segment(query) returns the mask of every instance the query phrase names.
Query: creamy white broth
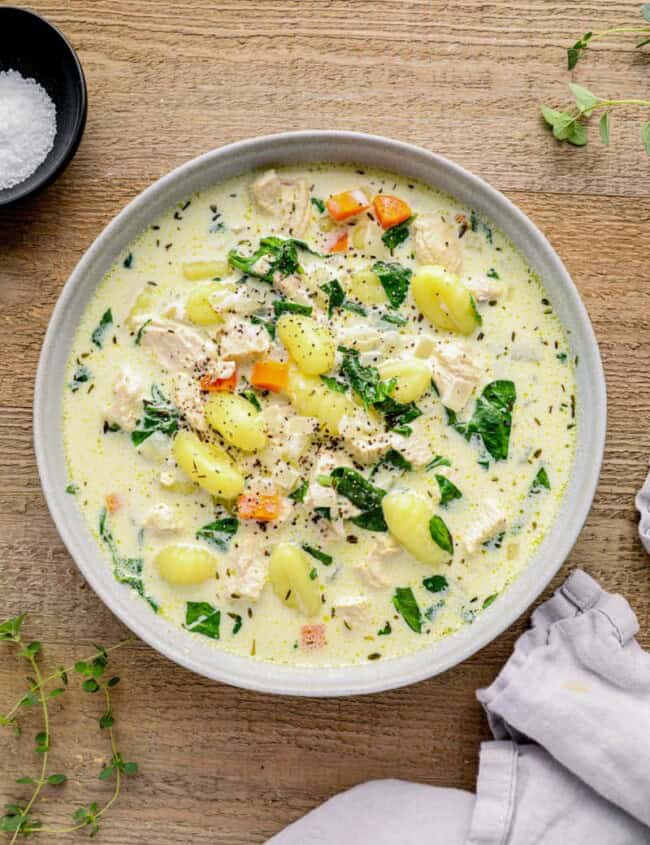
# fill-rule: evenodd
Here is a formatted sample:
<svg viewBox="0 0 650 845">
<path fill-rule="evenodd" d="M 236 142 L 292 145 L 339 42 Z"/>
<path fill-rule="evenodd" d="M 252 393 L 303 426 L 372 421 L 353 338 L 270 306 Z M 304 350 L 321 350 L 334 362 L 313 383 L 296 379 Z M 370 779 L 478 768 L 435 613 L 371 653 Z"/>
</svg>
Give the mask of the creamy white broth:
<svg viewBox="0 0 650 845">
<path fill-rule="evenodd" d="M 566 337 L 538 281 L 522 257 L 500 232 L 449 197 L 393 174 L 347 166 L 324 164 L 278 170 L 290 198 L 282 213 L 268 213 L 252 198 L 251 185 L 264 174 L 249 174 L 205 190 L 160 217 L 129 248 L 102 281 L 78 329 L 70 359 L 64 402 L 64 426 L 71 492 L 111 563 L 111 537 L 123 580 L 132 580 L 134 601 L 148 600 L 156 612 L 180 626 L 196 627 L 197 620 L 188 616 L 188 603 L 205 602 L 214 609 L 201 629 L 205 607 L 195 610 L 202 642 L 216 634 L 215 611 L 221 615 L 215 647 L 263 660 L 314 665 L 340 665 L 395 657 L 427 646 L 471 622 L 484 607 L 495 602 L 530 559 L 557 514 L 572 462 L 575 442 L 575 382 Z M 187 318 L 187 295 L 211 279 L 187 280 L 183 267 L 190 262 L 226 262 L 229 250 L 250 257 L 263 237 L 298 238 L 321 255 L 347 230 L 350 250 L 323 258 L 297 247 L 302 272 L 271 283 L 244 277 L 239 269 L 219 267 L 220 284 L 264 304 L 253 315 L 267 323 L 275 319 L 271 303 L 282 298 L 313 308 L 312 316 L 344 348 L 360 342 L 359 366 L 380 368 L 386 360 L 419 358 L 440 376 L 439 350 L 462 350 L 477 378 L 471 394 L 456 416 L 462 424 L 473 416 L 483 389 L 494 381 L 512 381 L 516 392 L 506 459 L 494 460 L 478 434 L 468 440 L 453 427 L 436 388 L 430 388 L 414 402 L 423 415 L 405 424 L 412 434 L 386 434 L 384 414 L 365 410 L 341 369 L 344 353 L 337 351 L 334 366 L 325 374 L 347 387 L 346 394 L 331 390 L 331 402 L 344 395 L 353 405 L 353 416 L 374 420 L 379 448 L 420 452 L 411 471 L 354 456 L 345 441 L 319 429 L 308 440 L 303 454 L 284 464 L 280 459 L 290 421 L 298 415 L 284 392 L 253 391 L 263 410 L 270 445 L 255 453 L 244 453 L 207 426 L 201 437 L 223 445 L 244 478 L 246 491 L 277 493 L 284 518 L 265 522 L 241 519 L 226 551 L 196 533 L 214 521 L 238 517 L 237 499 L 219 502 L 190 479 L 169 457 L 176 433 L 156 433 L 134 447 L 129 424 L 117 430 L 109 411 L 115 403 L 114 385 L 126 368 L 148 398 L 153 384 L 180 414 L 179 429 L 190 430 L 191 408 L 179 398 L 174 367 L 165 366 L 154 344 L 154 331 L 182 325 L 223 347 L 224 324 L 196 325 Z M 353 468 L 382 491 L 414 490 L 453 537 L 453 552 L 434 564 L 419 561 L 386 531 L 369 531 L 347 519 L 330 521 L 310 510 L 312 499 L 332 489 L 317 482 L 314 466 L 326 452 L 337 467 Z M 447 228 L 432 230 L 436 264 L 461 262 L 453 282 L 472 291 L 481 320 L 467 336 L 438 328 L 419 312 L 411 288 L 399 309 L 359 302 L 352 274 L 368 270 L 378 261 L 398 264 L 417 275 L 427 245 L 416 251 L 416 235 L 432 214 L 444 216 Z M 284 542 L 318 548 L 333 559 L 329 565 L 306 554 L 320 602 L 317 613 L 286 606 L 266 574 L 273 548 Z M 362 189 L 369 200 L 381 193 L 406 200 L 416 220 L 406 224 L 409 236 L 390 253 L 372 208 L 339 224 L 315 202 L 352 189 Z M 173 584 L 161 577 L 157 556 L 168 546 L 203 548 L 215 570 L 199 584 Z M 270 348 L 237 363 L 237 395 L 248 390 L 253 364 L 260 359 L 292 363 L 283 343 L 261 326 Z M 328 298 L 319 286 L 337 278 L 353 307 L 361 305 L 368 316 L 338 307 L 327 317 Z M 441 506 L 438 476 L 449 479 L 463 495 Z M 310 208 L 302 221 L 290 202 L 305 199 L 293 186 L 305 180 Z M 134 302 L 142 290 L 153 291 L 153 300 L 134 315 Z M 305 503 L 288 498 L 304 480 L 310 481 Z M 252 560 L 255 571 L 248 580 L 236 571 L 242 560 Z M 339 488 L 333 493 L 344 514 L 355 512 Z M 379 319 L 397 312 L 407 322 L 400 326 Z M 433 356 L 419 346 L 426 335 L 436 347 Z M 143 407 L 139 393 L 135 427 L 142 429 Z M 117 510 L 106 514 L 102 537 L 99 526 L 108 500 Z M 305 638 L 304 625 L 315 626 L 316 643 Z M 92 337 L 109 308 L 112 319 L 99 333 Z M 198 382 L 204 370 L 189 367 L 188 378 Z M 207 369 L 218 368 L 225 358 L 218 352 Z M 276 408 L 280 426 L 271 431 L 272 408 Z M 238 587 L 254 592 L 262 585 L 258 597 L 244 597 Z M 447 460 L 432 469 L 424 468 L 437 456 Z M 348 443 L 369 440 L 348 431 Z M 200 403 L 222 394 L 202 392 Z M 406 623 L 415 614 L 419 633 Z M 369 326 L 378 337 L 364 338 Z M 486 521 L 485 538 L 477 529 Z"/>
</svg>

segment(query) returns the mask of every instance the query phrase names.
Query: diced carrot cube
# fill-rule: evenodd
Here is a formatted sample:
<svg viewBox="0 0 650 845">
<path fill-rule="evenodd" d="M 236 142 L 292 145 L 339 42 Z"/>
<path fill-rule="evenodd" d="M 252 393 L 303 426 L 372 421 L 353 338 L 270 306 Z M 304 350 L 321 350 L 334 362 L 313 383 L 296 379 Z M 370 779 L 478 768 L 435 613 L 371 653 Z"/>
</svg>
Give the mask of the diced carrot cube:
<svg viewBox="0 0 650 845">
<path fill-rule="evenodd" d="M 349 237 L 347 230 L 338 234 L 331 243 L 328 250 L 330 254 L 339 253 L 344 253 L 348 251 Z"/>
<path fill-rule="evenodd" d="M 318 649 L 326 645 L 326 629 L 324 624 L 319 623 L 313 624 L 306 624 L 301 627 L 301 645 L 303 649 L 308 650 Z"/>
<path fill-rule="evenodd" d="M 276 494 L 241 494 L 238 499 L 238 516 L 242 519 L 247 519 L 259 521 L 271 521 L 277 519 L 280 513 L 280 497 Z"/>
<path fill-rule="evenodd" d="M 109 493 L 105 498 L 106 507 L 108 512 L 112 514 L 116 512 L 120 509 L 122 503 L 120 498 L 118 494 L 114 493 Z"/>
<path fill-rule="evenodd" d="M 403 222 L 412 216 L 412 211 L 409 205 L 404 201 L 397 197 L 383 194 L 378 194 L 373 201 L 375 213 L 381 225 L 385 230 Z"/>
<path fill-rule="evenodd" d="M 232 392 L 236 389 L 237 381 L 237 373 L 235 369 L 230 377 L 224 378 L 215 377 L 209 374 L 202 376 L 200 380 L 200 386 L 201 390 L 209 392 L 220 392 L 225 391 Z"/>
<path fill-rule="evenodd" d="M 250 382 L 253 386 L 278 392 L 286 388 L 288 377 L 289 366 L 287 362 L 282 362 L 269 360 L 267 361 L 260 361 L 255 363 L 251 373 Z"/>
<path fill-rule="evenodd" d="M 370 204 L 368 199 L 363 191 L 359 189 L 355 189 L 330 196 L 326 202 L 326 206 L 333 219 L 337 221 L 342 221 L 359 214 L 369 208 Z"/>
</svg>

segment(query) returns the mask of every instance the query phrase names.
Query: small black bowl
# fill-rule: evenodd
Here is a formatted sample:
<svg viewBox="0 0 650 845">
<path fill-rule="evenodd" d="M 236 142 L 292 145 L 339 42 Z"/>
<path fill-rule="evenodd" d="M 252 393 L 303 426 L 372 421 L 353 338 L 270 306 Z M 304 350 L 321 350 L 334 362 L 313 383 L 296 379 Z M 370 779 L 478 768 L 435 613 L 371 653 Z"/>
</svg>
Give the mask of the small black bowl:
<svg viewBox="0 0 650 845">
<path fill-rule="evenodd" d="M 7 205 L 41 189 L 53 181 L 65 168 L 75 154 L 84 131 L 87 109 L 87 92 L 83 70 L 74 50 L 59 30 L 39 15 L 27 9 L 5 6 L 0 8 L 0 70 L 16 70 L 26 78 L 31 77 L 45 89 L 56 106 L 57 129 L 53 147 L 39 167 L 24 181 L 12 187 L 0 189 L 0 206 Z"/>
</svg>

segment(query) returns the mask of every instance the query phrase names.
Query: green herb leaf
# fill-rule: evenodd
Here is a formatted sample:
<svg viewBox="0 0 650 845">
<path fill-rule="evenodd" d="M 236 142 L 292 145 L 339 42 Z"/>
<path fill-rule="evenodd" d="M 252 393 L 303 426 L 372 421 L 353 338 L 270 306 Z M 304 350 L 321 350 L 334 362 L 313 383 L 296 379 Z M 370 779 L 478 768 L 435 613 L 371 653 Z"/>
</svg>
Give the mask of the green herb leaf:
<svg viewBox="0 0 650 845">
<path fill-rule="evenodd" d="M 83 384 L 88 383 L 92 378 L 92 373 L 85 365 L 79 365 L 73 374 L 72 379 L 69 383 L 69 386 L 72 393 L 76 392 L 81 388 Z"/>
<path fill-rule="evenodd" d="M 187 602 L 186 607 L 186 614 L 185 627 L 190 631 L 204 635 L 213 639 L 220 639 L 220 623 L 221 615 L 220 611 L 207 602 Z"/>
<path fill-rule="evenodd" d="M 253 315 L 249 318 L 250 322 L 256 325 L 262 325 L 267 331 L 270 337 L 274 340 L 276 336 L 276 326 L 274 320 L 267 320 L 257 315 Z"/>
<path fill-rule="evenodd" d="M 412 274 L 411 270 L 400 265 L 401 264 L 378 261 L 372 265 L 372 271 L 377 275 L 388 298 L 390 303 L 394 308 L 398 308 L 403 302 L 407 296 Z"/>
<path fill-rule="evenodd" d="M 425 466 L 425 470 L 430 471 L 438 467 L 445 466 L 451 467 L 451 461 L 445 457 L 437 455 Z"/>
<path fill-rule="evenodd" d="M 205 540 L 218 548 L 220 551 L 227 552 L 231 541 L 238 529 L 239 525 L 239 520 L 234 517 L 227 517 L 222 519 L 216 520 L 201 527 L 196 533 L 196 538 Z"/>
<path fill-rule="evenodd" d="M 294 239 L 283 239 L 273 236 L 261 238 L 259 248 L 251 256 L 244 256 L 232 249 L 228 254 L 228 260 L 231 266 L 247 275 L 258 278 L 269 283 L 273 283 L 275 272 L 285 276 L 303 272 L 298 259 L 298 249 L 317 255 L 305 242 Z"/>
<path fill-rule="evenodd" d="M 335 490 L 350 501 L 355 506 L 364 511 L 368 511 L 380 506 L 386 491 L 371 484 L 367 479 L 354 469 L 347 467 L 337 467 L 331 474 Z"/>
<path fill-rule="evenodd" d="M 76 495 L 79 491 L 79 486 L 75 483 L 70 483 L 65 487 L 65 492 L 71 495 Z"/>
<path fill-rule="evenodd" d="M 566 140 L 574 146 L 584 146 L 588 141 L 587 132 L 585 126 L 576 120 L 572 125 Z"/>
<path fill-rule="evenodd" d="M 110 326 L 113 322 L 113 319 L 111 310 L 109 307 L 103 314 L 98 325 L 91 334 L 91 340 L 93 344 L 99 348 L 102 348 L 105 334 Z"/>
<path fill-rule="evenodd" d="M 405 458 L 398 450 L 390 449 L 377 463 L 371 471 L 371 478 L 383 467 L 392 467 L 403 472 L 407 472 L 413 469 L 412 463 Z"/>
<path fill-rule="evenodd" d="M 448 590 L 448 581 L 446 577 L 442 575 L 433 575 L 423 579 L 422 584 L 429 592 L 438 593 Z"/>
<path fill-rule="evenodd" d="M 453 539 L 446 524 L 440 516 L 434 514 L 429 523 L 429 528 L 431 537 L 438 546 L 450 554 L 453 554 Z"/>
<path fill-rule="evenodd" d="M 307 492 L 309 484 L 306 480 L 303 480 L 288 496 L 292 501 L 297 502 L 303 502 Z"/>
<path fill-rule="evenodd" d="M 586 88 L 580 85 L 570 82 L 568 86 L 573 95 L 579 110 L 589 115 L 592 109 L 601 102 L 601 99 Z"/>
<path fill-rule="evenodd" d="M 312 314 L 313 308 L 310 306 L 288 300 L 278 299 L 273 302 L 273 307 L 276 317 L 278 317 L 285 313 L 294 313 L 308 316 Z"/>
<path fill-rule="evenodd" d="M 491 279 L 499 280 L 500 278 L 499 273 L 495 270 L 497 269 L 490 267 L 487 272 L 486 276 Z"/>
<path fill-rule="evenodd" d="M 498 595 L 498 592 L 487 597 L 484 601 L 482 605 L 482 609 L 484 609 L 488 607 L 497 599 Z"/>
<path fill-rule="evenodd" d="M 52 786 L 63 784 L 67 779 L 66 775 L 62 774 L 55 774 L 48 775 L 47 780 L 47 784 Z"/>
<path fill-rule="evenodd" d="M 411 435 L 412 430 L 408 424 L 422 415 L 422 411 L 413 402 L 405 404 L 397 402 L 390 397 L 375 403 L 375 408 L 383 414 L 386 426 L 388 430 L 393 430 L 405 436 Z"/>
<path fill-rule="evenodd" d="M 599 131 L 601 140 L 604 145 L 608 146 L 610 142 L 610 111 L 605 111 L 601 116 L 599 123 Z"/>
<path fill-rule="evenodd" d="M 151 319 L 147 319 L 139 328 L 135 336 L 134 340 L 135 346 L 140 346 L 144 332 L 149 324 L 151 323 Z"/>
<path fill-rule="evenodd" d="M 347 300 L 341 305 L 342 309 L 358 314 L 362 316 L 367 316 L 367 312 L 365 308 L 361 305 L 352 301 Z"/>
<path fill-rule="evenodd" d="M 369 531 L 380 532 L 386 532 L 388 529 L 383 514 L 383 509 L 379 506 L 362 513 L 352 518 L 351 521 L 355 526 Z"/>
<path fill-rule="evenodd" d="M 302 544 L 302 549 L 314 558 L 321 562 L 323 564 L 327 566 L 331 565 L 333 561 L 333 557 L 327 553 L 323 552 L 320 548 L 306 544 Z"/>
<path fill-rule="evenodd" d="M 529 491 L 531 495 L 536 495 L 543 489 L 551 490 L 550 481 L 546 469 L 541 466 L 534 478 Z"/>
<path fill-rule="evenodd" d="M 131 252 L 130 251 L 123 261 L 123 267 L 127 269 L 131 269 L 133 262 L 133 253 Z"/>
<path fill-rule="evenodd" d="M 380 316 L 380 320 L 387 323 L 399 326 L 403 326 L 407 324 L 408 320 L 397 312 L 387 312 Z"/>
<path fill-rule="evenodd" d="M 371 366 L 362 366 L 359 361 L 359 354 L 357 350 L 342 348 L 343 358 L 341 366 L 341 372 L 352 388 L 362 401 L 366 409 L 372 405 L 376 405 L 389 398 L 389 394 L 394 386 L 394 381 L 386 382 L 382 381 L 378 370 Z"/>
<path fill-rule="evenodd" d="M 134 446 L 138 446 L 151 436 L 155 432 L 159 431 L 169 437 L 177 431 L 180 417 L 179 411 L 166 398 L 158 386 L 154 384 L 151 389 L 151 399 L 143 399 L 143 415 L 137 422 L 136 428 L 131 432 L 131 439 Z"/>
<path fill-rule="evenodd" d="M 451 425 L 469 441 L 475 433 L 480 436 L 486 449 L 494 460 L 506 460 L 508 456 L 509 441 L 512 424 L 512 414 L 516 398 L 516 391 L 514 383 L 508 380 L 498 380 L 488 384 L 476 402 L 474 413 L 471 419 L 465 424 L 456 421 L 456 415 L 447 409 L 448 419 Z"/>
<path fill-rule="evenodd" d="M 410 225 L 415 218 L 412 216 L 403 222 L 391 227 L 384 232 L 381 239 L 386 246 L 392 253 L 394 249 L 408 238 L 410 233 Z"/>
<path fill-rule="evenodd" d="M 389 635 L 392 633 L 392 628 L 390 622 L 391 621 L 386 621 L 385 625 L 377 632 L 378 636 L 382 636 Z"/>
<path fill-rule="evenodd" d="M 453 482 L 443 475 L 436 474 L 435 477 L 438 483 L 440 494 L 440 506 L 446 506 L 451 501 L 455 499 L 462 498 L 462 493 L 453 483 Z"/>
<path fill-rule="evenodd" d="M 395 608 L 410 628 L 417 633 L 421 633 L 422 627 L 422 615 L 416 599 L 410 587 L 404 588 L 397 587 L 392 600 Z"/>
<path fill-rule="evenodd" d="M 242 627 L 243 622 L 242 618 L 243 617 L 239 614 L 234 613 L 229 611 L 228 616 L 233 620 L 234 624 L 231 632 L 233 636 L 237 634 Z"/>
<path fill-rule="evenodd" d="M 345 292 L 340 283 L 336 278 L 326 283 L 320 285 L 320 289 L 328 296 L 328 316 L 331 317 L 335 309 L 341 307 L 345 300 Z"/>
<path fill-rule="evenodd" d="M 324 201 L 320 199 L 315 197 L 311 197 L 310 200 L 311 204 L 322 214 L 326 208 Z"/>
<path fill-rule="evenodd" d="M 262 411 L 262 406 L 257 395 L 254 390 L 243 390 L 240 395 L 241 395 L 255 407 L 258 411 Z"/>
<path fill-rule="evenodd" d="M 645 20 L 650 22 L 650 3 L 643 3 L 641 7 L 641 12 L 642 16 Z"/>
<path fill-rule="evenodd" d="M 347 384 L 336 379 L 332 377 L 321 375 L 320 378 L 326 385 L 329 389 L 335 392 L 342 393 L 347 392 L 348 388 Z"/>
</svg>

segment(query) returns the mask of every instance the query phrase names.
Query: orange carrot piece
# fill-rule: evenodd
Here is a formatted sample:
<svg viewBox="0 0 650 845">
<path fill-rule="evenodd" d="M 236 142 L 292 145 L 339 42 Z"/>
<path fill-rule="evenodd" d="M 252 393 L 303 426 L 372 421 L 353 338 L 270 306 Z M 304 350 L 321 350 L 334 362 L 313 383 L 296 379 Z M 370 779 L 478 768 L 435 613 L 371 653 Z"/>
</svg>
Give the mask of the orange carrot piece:
<svg viewBox="0 0 650 845">
<path fill-rule="evenodd" d="M 310 650 L 320 648 L 326 645 L 325 625 L 321 623 L 306 624 L 301 627 L 301 645 L 303 649 Z"/>
<path fill-rule="evenodd" d="M 238 515 L 241 519 L 248 519 L 265 522 L 277 519 L 280 513 L 280 497 L 276 494 L 243 494 L 238 497 L 237 505 Z"/>
<path fill-rule="evenodd" d="M 389 195 L 378 194 L 373 201 L 375 213 L 381 225 L 385 230 L 403 222 L 412 216 L 412 211 L 409 205 L 404 201 L 397 197 Z"/>
<path fill-rule="evenodd" d="M 330 245 L 328 250 L 330 254 L 339 253 L 344 253 L 348 251 L 349 237 L 347 230 L 337 235 Z"/>
<path fill-rule="evenodd" d="M 232 392 L 236 389 L 237 381 L 237 373 L 235 369 L 232 375 L 226 378 L 222 378 L 214 377 L 209 374 L 202 376 L 200 380 L 200 387 L 202 391 L 213 392 L 220 392 L 225 391 Z"/>
<path fill-rule="evenodd" d="M 105 498 L 106 507 L 109 513 L 113 514 L 117 512 L 120 508 L 122 503 L 120 498 L 118 494 L 114 493 L 109 493 Z"/>
<path fill-rule="evenodd" d="M 368 199 L 363 191 L 359 189 L 355 189 L 330 196 L 326 202 L 326 206 L 333 219 L 337 221 L 342 221 L 359 214 L 369 208 L 370 204 Z"/>
<path fill-rule="evenodd" d="M 289 366 L 287 362 L 283 362 L 269 360 L 265 361 L 259 361 L 254 364 L 251 374 L 250 382 L 253 386 L 278 392 L 286 388 L 288 377 Z"/>
</svg>

